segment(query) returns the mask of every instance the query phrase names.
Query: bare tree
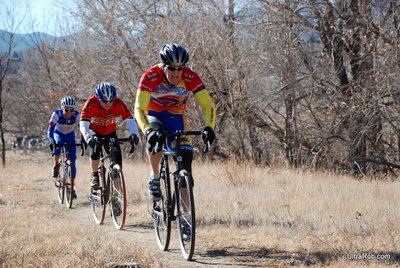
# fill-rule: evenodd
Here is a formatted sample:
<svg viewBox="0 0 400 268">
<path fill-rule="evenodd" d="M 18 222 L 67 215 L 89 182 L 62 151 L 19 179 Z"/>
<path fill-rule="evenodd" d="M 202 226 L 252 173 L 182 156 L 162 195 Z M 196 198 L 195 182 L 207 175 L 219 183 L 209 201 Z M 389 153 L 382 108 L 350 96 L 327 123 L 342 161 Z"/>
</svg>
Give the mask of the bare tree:
<svg viewBox="0 0 400 268">
<path fill-rule="evenodd" d="M 5 112 L 5 105 L 6 99 L 5 92 L 9 86 L 7 82 L 11 68 L 11 62 L 14 55 L 14 49 L 18 41 L 16 38 L 15 33 L 19 27 L 25 16 L 18 17 L 18 9 L 12 7 L 8 5 L 2 3 L 2 8 L 4 8 L 3 21 L 4 25 L 2 26 L 9 31 L 2 35 L 5 38 L 1 41 L 7 46 L 5 53 L 0 52 L 0 137 L 2 145 L 2 165 L 5 166 L 6 164 L 6 139 L 5 141 L 6 126 L 4 118 Z"/>
<path fill-rule="evenodd" d="M 396 129 L 386 128 L 382 115 L 387 115 L 386 109 L 392 102 L 393 82 L 383 86 L 382 81 L 388 80 L 385 74 L 394 74 L 398 68 L 395 62 L 387 58 L 387 51 L 398 51 L 398 13 L 399 7 L 396 1 L 374 1 L 370 2 L 350 1 L 287 1 L 283 2 L 269 1 L 260 1 L 266 8 L 266 12 L 271 11 L 288 27 L 284 32 L 293 33 L 286 39 L 288 43 L 283 47 L 288 48 L 290 44 L 298 44 L 295 48 L 291 72 L 285 72 L 284 80 L 287 74 L 295 78 L 293 83 L 285 83 L 283 88 L 290 84 L 295 93 L 295 108 L 297 112 L 297 134 L 291 136 L 300 141 L 301 147 L 309 151 L 309 155 L 319 156 L 325 163 L 331 159 L 334 166 L 339 162 L 341 167 L 352 170 L 357 174 L 365 174 L 368 170 L 383 171 L 396 167 L 394 155 L 388 156 L 387 151 L 389 144 L 384 137 L 391 139 L 387 134 L 393 131 L 398 134 L 397 123 L 390 122 Z M 281 59 L 289 61 L 288 55 L 280 54 Z M 286 126 L 286 134 L 290 132 Z M 336 74 L 333 78 L 330 73 Z"/>
</svg>

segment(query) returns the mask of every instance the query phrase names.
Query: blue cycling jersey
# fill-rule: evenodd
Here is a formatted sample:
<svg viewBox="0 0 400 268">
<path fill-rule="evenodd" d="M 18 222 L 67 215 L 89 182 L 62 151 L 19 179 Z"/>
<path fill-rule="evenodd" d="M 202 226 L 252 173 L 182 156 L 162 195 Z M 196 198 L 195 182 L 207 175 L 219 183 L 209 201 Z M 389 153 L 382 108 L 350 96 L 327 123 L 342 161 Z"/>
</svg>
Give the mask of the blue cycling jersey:
<svg viewBox="0 0 400 268">
<path fill-rule="evenodd" d="M 54 132 L 56 132 L 60 134 L 66 134 L 70 133 L 74 131 L 75 127 L 79 125 L 80 115 L 79 111 L 74 111 L 70 118 L 66 118 L 63 113 L 64 112 L 60 109 L 56 109 L 52 114 L 49 123 L 48 132 L 48 136 L 49 140 L 54 140 Z"/>
</svg>

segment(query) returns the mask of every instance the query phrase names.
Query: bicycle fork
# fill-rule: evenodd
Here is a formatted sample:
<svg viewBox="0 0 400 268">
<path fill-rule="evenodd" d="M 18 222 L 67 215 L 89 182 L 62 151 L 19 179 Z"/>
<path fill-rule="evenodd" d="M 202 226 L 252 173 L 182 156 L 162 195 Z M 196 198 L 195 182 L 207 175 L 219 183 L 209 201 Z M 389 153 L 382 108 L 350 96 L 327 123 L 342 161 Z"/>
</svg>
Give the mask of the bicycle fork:
<svg viewBox="0 0 400 268">
<path fill-rule="evenodd" d="M 55 185 L 56 187 L 60 188 L 64 188 L 66 183 L 67 166 L 66 163 L 65 158 L 64 160 L 61 156 L 58 162 L 59 174 L 59 175 L 56 180 Z"/>
<path fill-rule="evenodd" d="M 100 181 L 101 183 L 101 187 L 98 189 L 97 190 L 91 189 L 91 194 L 96 196 L 99 195 L 100 195 L 101 205 L 102 205 L 108 202 L 108 194 L 109 184 L 109 180 L 106 179 L 107 174 L 106 173 L 106 168 L 102 165 L 101 164 L 98 168 L 98 172 Z"/>
<path fill-rule="evenodd" d="M 67 158 L 64 163 L 63 168 L 63 174 L 62 178 L 63 176 L 62 183 L 64 188 L 67 184 L 69 184 L 67 179 L 70 174 L 68 174 L 69 172 L 69 168 L 71 165 L 71 161 Z M 71 177 L 71 182 L 70 182 L 72 185 L 73 181 L 72 183 L 72 179 Z"/>
<path fill-rule="evenodd" d="M 180 179 L 179 170 L 174 171 L 172 174 L 174 178 L 174 186 L 175 192 L 174 192 L 176 207 L 176 214 L 172 208 L 172 212 L 174 219 L 174 220 L 178 217 L 182 215 L 180 215 L 181 211 L 181 204 L 180 199 L 181 201 L 180 184 Z"/>
</svg>

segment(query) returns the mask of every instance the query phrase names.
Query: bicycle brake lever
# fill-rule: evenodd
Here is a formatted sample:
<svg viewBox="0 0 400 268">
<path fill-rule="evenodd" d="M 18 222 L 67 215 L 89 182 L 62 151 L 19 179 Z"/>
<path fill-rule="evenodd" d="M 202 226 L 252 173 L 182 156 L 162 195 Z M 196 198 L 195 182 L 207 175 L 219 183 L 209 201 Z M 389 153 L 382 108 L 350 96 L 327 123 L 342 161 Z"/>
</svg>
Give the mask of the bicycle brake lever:
<svg viewBox="0 0 400 268">
<path fill-rule="evenodd" d="M 159 142 L 156 142 L 155 146 L 153 148 L 151 153 L 154 154 L 156 154 L 157 150 L 158 152 Z"/>
<path fill-rule="evenodd" d="M 212 148 L 210 143 L 208 140 L 206 144 L 205 142 L 203 149 L 203 153 L 211 152 Z"/>
</svg>

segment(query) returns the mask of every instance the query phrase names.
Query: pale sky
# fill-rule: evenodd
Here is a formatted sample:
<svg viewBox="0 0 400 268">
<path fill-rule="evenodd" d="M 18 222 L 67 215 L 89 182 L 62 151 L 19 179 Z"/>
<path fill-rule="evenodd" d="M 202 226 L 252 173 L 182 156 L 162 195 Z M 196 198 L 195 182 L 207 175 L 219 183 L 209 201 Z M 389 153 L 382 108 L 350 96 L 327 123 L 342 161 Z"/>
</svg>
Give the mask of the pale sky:
<svg viewBox="0 0 400 268">
<path fill-rule="evenodd" d="M 67 15 L 68 13 L 62 8 L 70 8 L 77 0 L 0 0 L 0 29 L 13 32 L 20 33 L 45 32 L 57 36 L 66 35 L 74 32 L 73 27 L 75 20 Z M 246 0 L 237 0 L 236 4 L 241 7 Z M 10 18 L 15 18 L 13 25 Z"/>
<path fill-rule="evenodd" d="M 0 29 L 9 31 L 12 30 L 19 33 L 44 32 L 55 35 L 63 35 L 62 31 L 60 31 L 59 26 L 66 22 L 70 22 L 72 19 L 65 19 L 66 13 L 62 8 L 60 3 L 62 2 L 62 6 L 65 7 L 72 4 L 75 0 L 0 0 Z M 12 25 L 12 18 L 14 18 L 14 22 Z M 69 26 L 69 23 L 65 24 Z"/>
</svg>

